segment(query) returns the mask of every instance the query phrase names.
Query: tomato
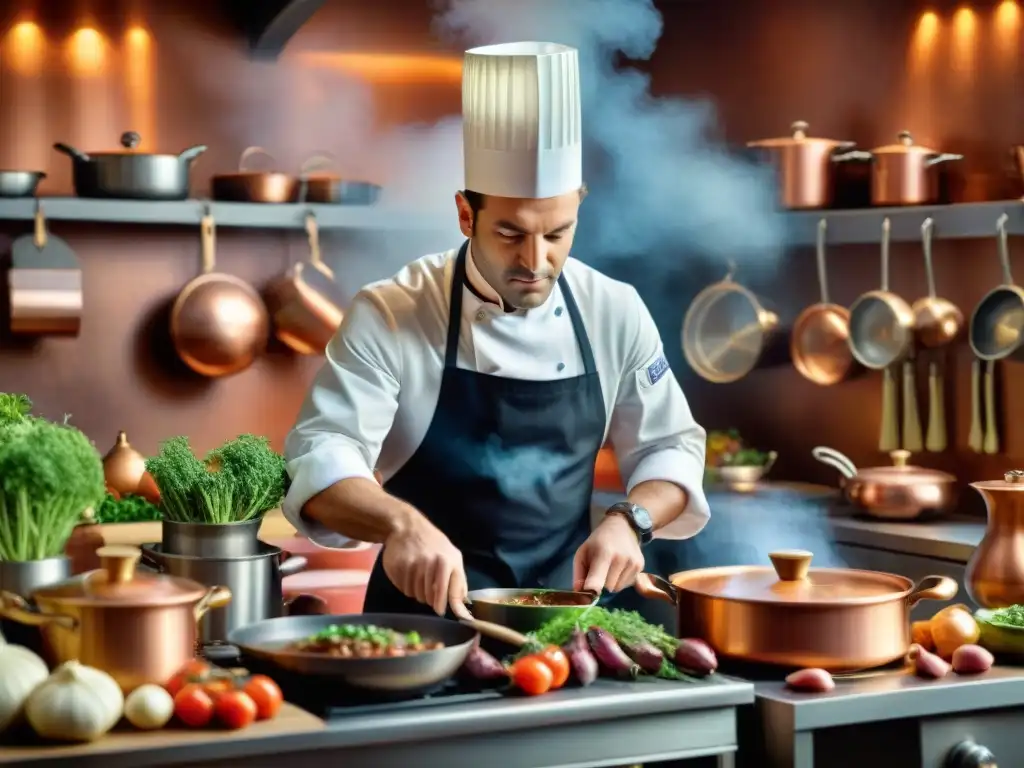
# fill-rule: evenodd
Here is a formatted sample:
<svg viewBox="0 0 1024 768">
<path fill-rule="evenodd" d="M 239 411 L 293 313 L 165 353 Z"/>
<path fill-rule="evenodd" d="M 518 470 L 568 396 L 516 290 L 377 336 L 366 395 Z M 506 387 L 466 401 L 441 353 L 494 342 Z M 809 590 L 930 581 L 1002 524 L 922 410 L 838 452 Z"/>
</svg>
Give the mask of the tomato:
<svg viewBox="0 0 1024 768">
<path fill-rule="evenodd" d="M 538 695 L 546 693 L 551 689 L 554 678 L 551 670 L 544 661 L 535 656 L 527 656 L 516 661 L 509 670 L 513 684 L 528 695 Z"/>
<path fill-rule="evenodd" d="M 560 688 L 565 684 L 569 677 L 571 669 L 569 660 L 565 652 L 557 646 L 553 645 L 534 655 L 539 659 L 549 668 L 552 674 L 551 690 Z"/>
<path fill-rule="evenodd" d="M 204 727 L 210 723 L 214 712 L 214 701 L 206 691 L 198 684 L 187 684 L 174 696 L 175 714 L 181 722 L 189 726 L 197 728 Z"/>
<path fill-rule="evenodd" d="M 178 692 L 188 684 L 204 680 L 210 673 L 211 667 L 207 662 L 197 659 L 193 659 L 184 665 L 164 686 L 172 696 L 176 696 Z"/>
<path fill-rule="evenodd" d="M 279 686 L 270 678 L 263 675 L 254 675 L 246 683 L 243 690 L 253 701 L 257 708 L 257 717 L 261 720 L 271 719 L 276 716 L 282 704 L 283 696 Z"/>
<path fill-rule="evenodd" d="M 235 730 L 244 728 L 250 725 L 257 719 L 257 706 L 251 697 L 242 691 L 235 690 L 222 694 L 216 701 L 216 715 L 218 720 L 229 729 Z"/>
<path fill-rule="evenodd" d="M 201 682 L 203 690 L 215 701 L 222 695 L 237 688 L 233 679 L 217 678 L 212 678 Z"/>
</svg>

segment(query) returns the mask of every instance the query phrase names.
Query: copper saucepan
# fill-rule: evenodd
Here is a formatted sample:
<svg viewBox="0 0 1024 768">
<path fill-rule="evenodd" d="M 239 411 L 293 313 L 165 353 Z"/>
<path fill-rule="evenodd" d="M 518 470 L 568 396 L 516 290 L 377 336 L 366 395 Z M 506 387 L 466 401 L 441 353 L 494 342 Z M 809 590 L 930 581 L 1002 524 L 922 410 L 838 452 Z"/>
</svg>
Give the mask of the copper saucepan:
<svg viewBox="0 0 1024 768">
<path fill-rule="evenodd" d="M 226 606 L 231 600 L 231 591 L 221 586 L 207 587 L 191 580 L 136 572 L 141 551 L 133 547 L 108 546 L 97 550 L 102 568 L 64 582 L 35 590 L 31 596 L 39 611 L 32 610 L 22 598 L 6 592 L 0 593 L 0 615 L 12 621 L 41 628 L 48 661 L 56 665 L 73 659 L 100 669 L 114 677 L 126 693 L 145 683 L 163 684 L 194 656 L 197 639 L 197 624 L 209 610 Z"/>
<path fill-rule="evenodd" d="M 830 302 L 825 261 L 826 219 L 819 221 L 817 244 L 817 268 L 820 291 L 820 302 L 807 308 L 799 315 L 794 323 L 790 342 L 793 361 L 798 372 L 813 383 L 826 386 L 835 384 L 848 377 L 855 364 L 849 345 L 849 309 Z"/>
<path fill-rule="evenodd" d="M 894 206 L 930 204 L 938 202 L 940 197 L 940 186 L 937 166 L 951 161 L 963 159 L 963 155 L 940 152 L 914 143 L 911 133 L 905 130 L 899 133 L 895 144 L 878 147 L 867 152 L 853 151 L 835 157 L 835 161 L 858 160 L 873 161 L 871 176 L 871 201 L 874 206 Z"/>
<path fill-rule="evenodd" d="M 814 458 L 840 472 L 842 476 L 841 487 L 847 500 L 861 511 L 872 517 L 890 520 L 908 520 L 948 512 L 954 508 L 957 500 L 955 477 L 946 472 L 907 464 L 911 454 L 905 450 L 891 451 L 892 466 L 858 469 L 848 457 L 836 450 L 820 446 L 811 450 Z"/>
<path fill-rule="evenodd" d="M 802 550 L 771 552 L 772 566 L 734 566 L 706 568 L 673 574 L 668 580 L 647 573 L 638 575 L 636 588 L 644 597 L 666 601 L 677 606 L 679 637 L 702 638 L 722 659 L 775 665 L 790 668 L 818 667 L 835 673 L 869 669 L 893 662 L 907 653 L 911 640 L 910 611 L 921 599 L 950 600 L 957 594 L 957 581 L 945 576 L 927 576 L 917 584 L 901 576 L 879 572 L 847 569 L 810 569 L 812 554 Z"/>
<path fill-rule="evenodd" d="M 189 282 L 175 300 L 171 311 L 170 330 L 172 341 L 179 356 L 189 367 L 202 376 L 217 377 L 232 375 L 248 368 L 266 348 L 269 331 L 269 315 L 260 294 L 250 285 L 236 276 L 215 272 L 215 225 L 212 215 L 205 215 L 201 222 L 203 274 Z"/>
<path fill-rule="evenodd" d="M 240 202 L 277 203 L 292 203 L 297 201 L 300 187 L 300 180 L 295 175 L 276 171 L 256 171 L 248 168 L 249 161 L 258 156 L 265 157 L 273 163 L 274 157 L 262 147 L 250 146 L 243 151 L 240 157 L 237 171 L 215 175 L 211 181 L 212 196 L 216 200 Z"/>
<path fill-rule="evenodd" d="M 734 267 L 730 264 L 730 270 L 722 280 L 707 287 L 695 297 L 685 315 L 682 330 L 682 345 L 685 358 L 696 373 L 706 380 L 718 384 L 735 382 L 754 370 L 762 358 L 779 325 L 779 316 L 764 307 L 761 301 L 748 289 L 733 280 Z"/>
</svg>

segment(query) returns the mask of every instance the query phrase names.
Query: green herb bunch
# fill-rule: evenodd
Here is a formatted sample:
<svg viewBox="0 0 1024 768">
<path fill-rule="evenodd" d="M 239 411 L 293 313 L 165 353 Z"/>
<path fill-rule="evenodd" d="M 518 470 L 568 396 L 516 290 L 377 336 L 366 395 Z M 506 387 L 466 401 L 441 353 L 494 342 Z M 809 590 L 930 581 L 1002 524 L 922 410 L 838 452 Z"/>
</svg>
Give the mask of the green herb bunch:
<svg viewBox="0 0 1024 768">
<path fill-rule="evenodd" d="M 30 415 L 31 401 L 23 395 L 1 394 L 0 399 L 0 560 L 17 562 L 43 559 L 63 555 L 66 544 L 83 513 L 99 504 L 106 493 L 102 459 L 94 446 L 84 434 L 66 422 L 61 424 Z"/>
<path fill-rule="evenodd" d="M 162 512 L 165 519 L 177 522 L 220 524 L 246 521 L 257 518 L 280 505 L 285 495 L 287 478 L 284 458 L 272 450 L 266 438 L 244 433 L 211 451 L 201 461 L 192 451 L 187 437 L 175 437 L 163 443 L 158 454 L 147 460 L 146 465 L 160 491 Z"/>
<path fill-rule="evenodd" d="M 108 492 L 106 496 L 95 509 L 92 519 L 93 522 L 102 524 L 111 523 L 129 523 L 155 521 L 162 519 L 160 509 L 143 497 L 129 494 L 118 498 Z"/>
</svg>

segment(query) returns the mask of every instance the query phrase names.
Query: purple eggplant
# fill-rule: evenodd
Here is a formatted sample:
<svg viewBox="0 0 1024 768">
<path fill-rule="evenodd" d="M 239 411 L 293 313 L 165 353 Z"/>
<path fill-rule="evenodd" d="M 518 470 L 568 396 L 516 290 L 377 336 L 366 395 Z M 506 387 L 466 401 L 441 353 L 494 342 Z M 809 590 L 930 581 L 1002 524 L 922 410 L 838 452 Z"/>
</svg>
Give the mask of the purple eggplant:
<svg viewBox="0 0 1024 768">
<path fill-rule="evenodd" d="M 589 646 L 586 638 L 581 630 L 575 629 L 572 634 L 570 639 L 563 648 L 568 658 L 575 677 L 581 686 L 588 686 L 598 677 L 599 665 Z"/>
<path fill-rule="evenodd" d="M 657 648 L 648 642 L 641 642 L 625 643 L 621 644 L 622 649 L 640 668 L 645 673 L 655 675 L 660 671 L 665 655 Z"/>
<path fill-rule="evenodd" d="M 465 676 L 481 682 L 492 682 L 507 678 L 508 674 L 501 662 L 478 646 L 473 648 L 467 657 L 461 670 Z"/>
<path fill-rule="evenodd" d="M 681 669 L 698 676 L 706 676 L 716 671 L 718 664 L 717 657 L 709 645 L 700 639 L 682 639 L 679 644 L 674 654 L 673 662 Z"/>
<path fill-rule="evenodd" d="M 588 643 L 601 668 L 612 676 L 621 677 L 636 677 L 640 671 L 638 665 L 625 653 L 616 640 L 608 631 L 596 626 L 591 626 L 586 634 Z"/>
</svg>

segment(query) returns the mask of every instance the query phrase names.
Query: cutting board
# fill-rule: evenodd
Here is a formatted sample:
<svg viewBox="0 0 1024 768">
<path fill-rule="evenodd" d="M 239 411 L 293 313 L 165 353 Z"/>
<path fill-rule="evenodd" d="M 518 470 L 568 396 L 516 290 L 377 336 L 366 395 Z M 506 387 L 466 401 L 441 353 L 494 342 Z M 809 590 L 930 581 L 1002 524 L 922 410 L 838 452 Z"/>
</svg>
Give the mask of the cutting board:
<svg viewBox="0 0 1024 768">
<path fill-rule="evenodd" d="M 36 760 L 72 760 L 76 758 L 137 752 L 150 749 L 185 748 L 215 741 L 219 743 L 285 736 L 319 731 L 325 727 L 322 720 L 292 704 L 285 702 L 274 720 L 255 723 L 247 729 L 230 731 L 213 728 L 205 729 L 189 729 L 172 726 L 158 731 L 144 732 L 136 730 L 124 723 L 100 740 L 88 744 L 53 746 L 0 746 L 0 764 L 17 765 L 29 765 Z"/>
</svg>

